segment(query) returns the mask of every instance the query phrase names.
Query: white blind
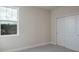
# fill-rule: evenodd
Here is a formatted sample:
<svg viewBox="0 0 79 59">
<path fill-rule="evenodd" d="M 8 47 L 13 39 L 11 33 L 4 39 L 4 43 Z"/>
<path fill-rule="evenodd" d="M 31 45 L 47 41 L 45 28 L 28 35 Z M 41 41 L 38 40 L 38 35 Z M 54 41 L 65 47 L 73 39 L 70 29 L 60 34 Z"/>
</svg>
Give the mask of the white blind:
<svg viewBox="0 0 79 59">
<path fill-rule="evenodd" d="M 4 7 L 0 7 L 0 20 L 9 21 L 17 21 L 17 9 L 13 8 Z"/>
</svg>

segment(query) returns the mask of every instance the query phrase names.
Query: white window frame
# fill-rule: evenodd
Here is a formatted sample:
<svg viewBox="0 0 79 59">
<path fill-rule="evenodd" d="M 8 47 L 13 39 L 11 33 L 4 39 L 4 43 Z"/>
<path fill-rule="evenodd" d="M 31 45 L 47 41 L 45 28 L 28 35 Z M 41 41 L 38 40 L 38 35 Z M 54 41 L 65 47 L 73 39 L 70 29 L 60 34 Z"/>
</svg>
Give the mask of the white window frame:
<svg viewBox="0 0 79 59">
<path fill-rule="evenodd" d="M 8 8 L 13 8 L 17 9 L 17 34 L 13 34 L 7 35 L 1 35 L 1 28 L 0 30 L 0 37 L 4 37 L 13 36 L 19 36 L 19 8 L 15 7 L 5 7 Z M 1 23 L 0 26 L 1 27 Z M 3 6 L 2 5 L 2 7 L 3 7 Z"/>
</svg>

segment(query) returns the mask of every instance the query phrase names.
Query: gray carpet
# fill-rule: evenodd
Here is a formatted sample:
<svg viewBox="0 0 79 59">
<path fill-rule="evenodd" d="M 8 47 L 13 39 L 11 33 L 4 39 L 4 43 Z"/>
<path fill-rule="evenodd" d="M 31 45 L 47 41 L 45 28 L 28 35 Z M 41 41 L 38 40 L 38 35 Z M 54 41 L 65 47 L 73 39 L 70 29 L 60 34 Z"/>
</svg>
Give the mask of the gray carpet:
<svg viewBox="0 0 79 59">
<path fill-rule="evenodd" d="M 54 45 L 48 44 L 50 45 L 46 45 L 37 47 L 24 50 L 18 51 L 19 52 L 76 52 L 70 49 L 67 49 L 67 48 L 55 45 Z"/>
</svg>

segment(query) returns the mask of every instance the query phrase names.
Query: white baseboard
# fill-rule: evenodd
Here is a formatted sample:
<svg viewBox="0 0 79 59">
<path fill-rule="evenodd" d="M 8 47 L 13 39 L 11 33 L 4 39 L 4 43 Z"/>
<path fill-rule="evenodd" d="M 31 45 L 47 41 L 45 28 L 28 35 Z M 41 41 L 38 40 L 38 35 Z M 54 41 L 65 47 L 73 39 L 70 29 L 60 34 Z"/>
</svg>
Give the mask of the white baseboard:
<svg viewBox="0 0 79 59">
<path fill-rule="evenodd" d="M 46 43 L 42 43 L 30 46 L 26 47 L 19 48 L 8 50 L 4 51 L 7 52 L 16 52 L 27 49 L 36 47 L 46 45 L 51 43 L 49 42 L 44 42 Z"/>
</svg>

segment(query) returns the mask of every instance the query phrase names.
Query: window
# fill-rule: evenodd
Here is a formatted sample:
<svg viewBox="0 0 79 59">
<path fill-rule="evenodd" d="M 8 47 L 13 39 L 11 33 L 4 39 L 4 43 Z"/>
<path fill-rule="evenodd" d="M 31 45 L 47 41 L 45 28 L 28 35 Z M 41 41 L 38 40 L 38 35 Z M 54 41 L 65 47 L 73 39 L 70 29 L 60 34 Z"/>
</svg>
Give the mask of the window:
<svg viewBox="0 0 79 59">
<path fill-rule="evenodd" d="M 12 35 L 17 34 L 18 30 L 17 32 L 18 26 L 18 9 L 16 8 L 2 7 L 0 7 L 0 27 L 1 33 L 0 34 L 3 35 Z"/>
</svg>

